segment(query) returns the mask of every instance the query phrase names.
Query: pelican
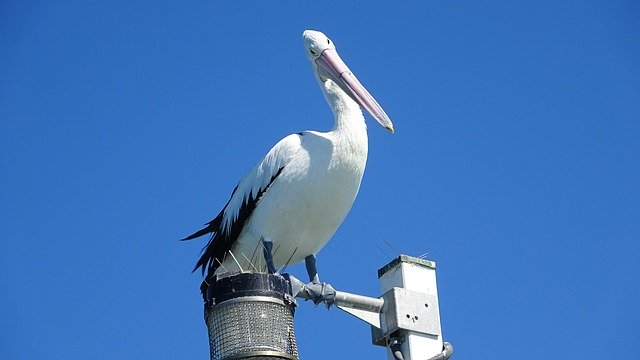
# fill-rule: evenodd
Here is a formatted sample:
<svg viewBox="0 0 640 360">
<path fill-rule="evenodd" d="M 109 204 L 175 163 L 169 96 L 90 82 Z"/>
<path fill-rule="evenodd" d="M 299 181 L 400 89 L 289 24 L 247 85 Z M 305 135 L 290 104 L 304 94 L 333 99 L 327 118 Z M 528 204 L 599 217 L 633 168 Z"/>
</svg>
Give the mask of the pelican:
<svg viewBox="0 0 640 360">
<path fill-rule="evenodd" d="M 208 274 L 201 289 L 205 293 L 210 279 L 215 275 L 230 272 L 250 270 L 260 260 L 254 255 L 262 253 L 268 273 L 274 273 L 287 264 L 304 260 L 311 284 L 320 285 L 316 264 L 316 255 L 335 233 L 351 208 L 359 189 L 366 163 L 368 150 L 367 131 L 362 109 L 366 110 L 381 126 L 394 133 L 393 124 L 379 104 L 361 84 L 340 57 L 333 42 L 323 32 L 307 30 L 303 32 L 305 52 L 311 64 L 313 72 L 322 92 L 334 115 L 334 128 L 328 132 L 306 131 L 289 135 L 281 140 L 239 181 L 228 202 L 216 217 L 202 229 L 183 239 L 189 240 L 208 234 L 212 234 L 193 271 L 200 269 Z M 323 300 L 319 291 L 317 303 Z"/>
</svg>

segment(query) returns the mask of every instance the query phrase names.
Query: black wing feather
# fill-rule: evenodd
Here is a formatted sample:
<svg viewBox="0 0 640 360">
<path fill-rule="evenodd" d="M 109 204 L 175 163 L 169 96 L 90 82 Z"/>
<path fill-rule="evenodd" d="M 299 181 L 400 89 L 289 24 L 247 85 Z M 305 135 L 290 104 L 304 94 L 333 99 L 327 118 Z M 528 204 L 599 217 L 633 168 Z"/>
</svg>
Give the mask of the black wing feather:
<svg viewBox="0 0 640 360">
<path fill-rule="evenodd" d="M 268 184 L 254 195 L 250 194 L 244 200 L 239 210 L 235 221 L 232 222 L 229 231 L 222 231 L 223 216 L 226 209 L 237 190 L 238 186 L 233 191 L 230 199 L 221 212 L 202 229 L 186 237 L 181 240 L 190 240 L 211 233 L 211 238 L 204 248 L 201 256 L 193 269 L 194 273 L 201 266 L 203 275 L 208 268 L 208 273 L 207 278 L 213 275 L 226 256 L 227 253 L 240 235 L 245 223 L 251 215 L 260 199 L 269 188 L 273 182 L 281 173 L 284 167 L 280 167 L 278 171 L 271 178 Z"/>
</svg>

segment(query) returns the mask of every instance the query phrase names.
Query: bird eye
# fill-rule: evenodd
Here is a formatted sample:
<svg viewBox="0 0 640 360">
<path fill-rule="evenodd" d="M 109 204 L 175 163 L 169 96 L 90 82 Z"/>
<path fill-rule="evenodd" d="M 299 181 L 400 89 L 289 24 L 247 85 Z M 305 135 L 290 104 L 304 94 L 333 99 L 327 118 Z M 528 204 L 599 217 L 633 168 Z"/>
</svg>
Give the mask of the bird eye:
<svg viewBox="0 0 640 360">
<path fill-rule="evenodd" d="M 327 44 L 329 44 L 330 46 L 331 42 L 330 39 L 327 39 Z"/>
<path fill-rule="evenodd" d="M 318 54 L 312 49 L 309 49 L 310 53 L 315 56 L 316 55 Z"/>
</svg>

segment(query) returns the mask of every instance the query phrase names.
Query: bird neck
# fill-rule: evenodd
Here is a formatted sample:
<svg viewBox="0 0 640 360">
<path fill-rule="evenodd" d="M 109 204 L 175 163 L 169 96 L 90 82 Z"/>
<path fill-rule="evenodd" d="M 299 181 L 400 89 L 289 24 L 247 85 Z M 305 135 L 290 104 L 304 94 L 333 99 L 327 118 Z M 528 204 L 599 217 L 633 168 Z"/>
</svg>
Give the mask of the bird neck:
<svg viewBox="0 0 640 360">
<path fill-rule="evenodd" d="M 366 137 L 366 125 L 362 111 L 357 103 L 341 89 L 331 79 L 324 82 L 319 82 L 325 98 L 329 105 L 334 115 L 335 123 L 334 127 L 332 131 L 339 133 L 364 133 Z"/>
</svg>

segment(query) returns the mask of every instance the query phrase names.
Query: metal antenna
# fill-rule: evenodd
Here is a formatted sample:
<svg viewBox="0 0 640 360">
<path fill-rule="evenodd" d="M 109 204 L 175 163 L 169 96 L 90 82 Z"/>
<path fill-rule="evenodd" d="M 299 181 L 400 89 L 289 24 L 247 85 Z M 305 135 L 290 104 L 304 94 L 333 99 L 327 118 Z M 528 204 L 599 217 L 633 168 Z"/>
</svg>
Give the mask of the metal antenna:
<svg viewBox="0 0 640 360">
<path fill-rule="evenodd" d="M 252 261 L 248 259 L 244 253 L 241 253 L 241 254 L 251 267 L 253 267 L 254 271 L 258 272 L 258 269 L 253 265 Z"/>
<path fill-rule="evenodd" d="M 256 246 L 254 248 L 253 252 L 251 256 L 250 263 L 254 264 L 253 263 L 253 261 L 257 251 L 258 247 L 260 247 L 260 244 L 256 244 Z M 257 269 L 256 270 L 257 272 Z"/>
<path fill-rule="evenodd" d="M 401 255 L 401 252 L 388 241 L 387 240 L 383 238 L 383 240 L 389 247 L 390 248 L 397 254 L 397 256 Z"/>
<path fill-rule="evenodd" d="M 275 250 L 273 251 L 272 256 L 275 256 L 276 255 L 278 251 L 281 246 L 281 244 L 278 244 Z"/>
<path fill-rule="evenodd" d="M 288 259 L 284 266 L 282 267 L 281 272 L 287 271 L 286 270 L 286 269 L 290 263 L 290 262 L 297 251 L 297 247 L 295 247 L 294 250 L 291 255 Z"/>
<path fill-rule="evenodd" d="M 376 246 L 383 254 L 384 255 L 390 259 L 393 259 L 393 257 L 391 256 L 384 250 L 382 248 L 378 243 L 375 243 Z"/>
<path fill-rule="evenodd" d="M 230 249 L 229 252 L 229 253 L 237 265 L 241 272 L 245 272 L 244 271 L 240 264 Z"/>
<path fill-rule="evenodd" d="M 219 259 L 215 258 L 214 258 L 218 263 L 220 267 L 222 267 L 225 272 L 229 272 L 228 271 L 223 265 L 220 261 Z"/>
<path fill-rule="evenodd" d="M 260 251 L 264 251 L 264 245 L 262 240 L 260 240 L 256 245 L 254 249 L 254 253 L 251 259 L 254 260 L 254 256 L 255 254 L 255 263 L 256 267 L 260 270 L 262 267 L 261 262 L 262 264 L 262 259 L 264 259 L 264 257 L 259 255 L 259 251 L 258 249 L 262 249 Z"/>
</svg>

